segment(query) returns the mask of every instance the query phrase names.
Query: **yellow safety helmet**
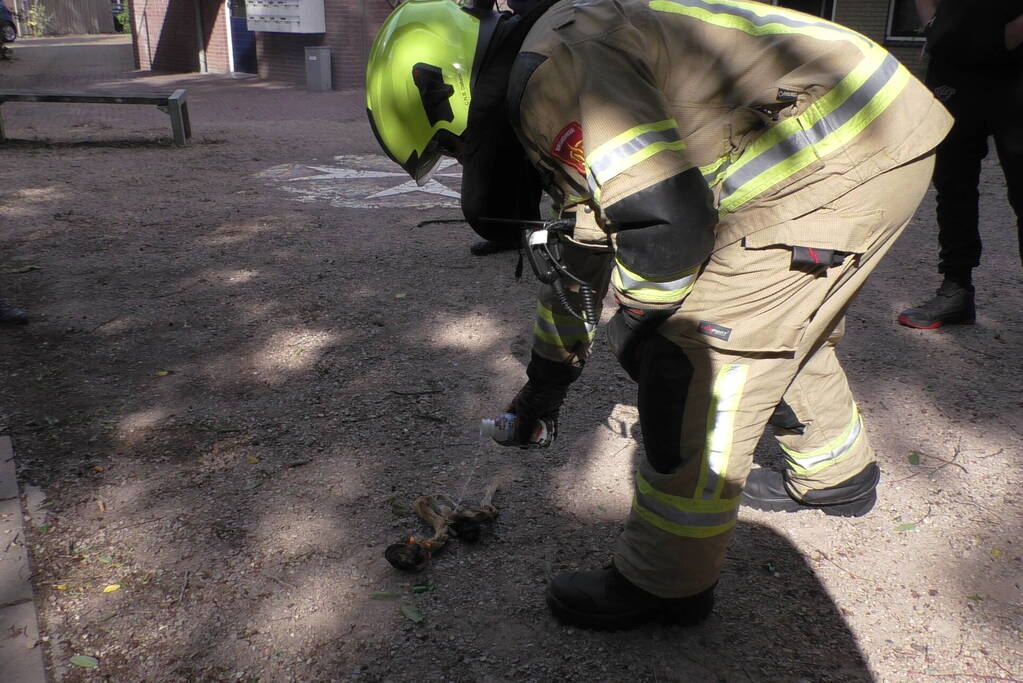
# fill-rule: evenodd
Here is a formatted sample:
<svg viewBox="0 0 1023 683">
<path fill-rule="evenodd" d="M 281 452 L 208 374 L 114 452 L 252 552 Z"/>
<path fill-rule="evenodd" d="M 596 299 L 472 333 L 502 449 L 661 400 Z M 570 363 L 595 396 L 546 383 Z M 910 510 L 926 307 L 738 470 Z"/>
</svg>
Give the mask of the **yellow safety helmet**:
<svg viewBox="0 0 1023 683">
<path fill-rule="evenodd" d="M 385 152 L 420 184 L 425 182 L 443 155 L 456 156 L 467 125 L 475 74 L 500 14 L 490 9 L 474 9 L 462 6 L 451 0 L 408 0 L 391 13 L 376 36 L 369 56 L 366 74 L 367 111 L 374 133 Z"/>
</svg>

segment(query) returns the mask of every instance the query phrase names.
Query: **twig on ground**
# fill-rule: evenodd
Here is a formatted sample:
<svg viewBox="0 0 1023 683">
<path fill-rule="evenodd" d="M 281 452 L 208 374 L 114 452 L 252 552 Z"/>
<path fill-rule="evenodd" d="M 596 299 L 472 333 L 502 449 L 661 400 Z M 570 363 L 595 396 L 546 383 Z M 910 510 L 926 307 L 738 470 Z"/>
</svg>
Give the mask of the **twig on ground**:
<svg viewBox="0 0 1023 683">
<path fill-rule="evenodd" d="M 296 589 L 299 588 L 295 585 L 284 581 L 271 575 L 264 572 L 262 576 L 278 583 L 282 585 L 291 588 Z"/>
<path fill-rule="evenodd" d="M 123 529 L 132 528 L 140 526 L 162 520 L 162 517 L 154 518 L 135 523 L 123 525 L 109 529 L 108 532 L 123 530 Z"/>
<path fill-rule="evenodd" d="M 103 327 L 121 318 L 121 316 L 119 315 L 111 318 L 107 320 L 92 328 L 88 333 L 90 334 L 94 333 Z"/>
<path fill-rule="evenodd" d="M 966 679 L 988 681 L 1003 681 L 1009 683 L 1023 683 L 1020 678 L 1012 677 L 1005 677 L 966 673 L 949 673 L 941 674 L 920 672 L 922 671 L 909 670 L 903 673 L 909 674 L 923 678 L 958 679 Z"/>
<path fill-rule="evenodd" d="M 178 597 L 175 603 L 180 603 L 182 600 L 189 583 L 190 574 L 190 570 L 186 570 L 184 580 Z"/>
<path fill-rule="evenodd" d="M 457 224 L 466 222 L 464 218 L 459 219 L 429 219 L 418 222 L 412 229 L 428 225 L 441 224 Z"/>
<path fill-rule="evenodd" d="M 345 419 L 340 420 L 339 422 L 344 423 L 351 423 L 371 420 L 379 418 L 384 417 L 386 413 L 377 414 L 368 416 L 356 417 Z"/>
<path fill-rule="evenodd" d="M 404 396 L 415 396 L 444 393 L 444 389 L 436 389 L 434 390 L 408 391 L 390 390 L 389 393 Z"/>
<path fill-rule="evenodd" d="M 857 575 L 847 569 L 830 558 L 826 553 L 819 549 L 816 550 L 818 555 L 833 565 L 857 580 L 872 582 L 873 584 L 873 581 Z"/>
</svg>

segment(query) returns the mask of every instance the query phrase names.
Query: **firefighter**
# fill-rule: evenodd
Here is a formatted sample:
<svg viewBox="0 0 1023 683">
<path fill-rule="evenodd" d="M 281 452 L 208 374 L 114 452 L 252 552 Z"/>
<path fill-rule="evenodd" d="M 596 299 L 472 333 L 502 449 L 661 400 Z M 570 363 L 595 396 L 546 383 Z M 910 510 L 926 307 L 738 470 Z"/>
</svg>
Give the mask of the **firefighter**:
<svg viewBox="0 0 1023 683">
<path fill-rule="evenodd" d="M 539 0 L 521 15 L 456 5 L 449 0 L 409 0 L 390 15 L 373 45 L 367 72 L 368 113 L 381 146 L 415 178 L 425 178 L 443 154 L 463 162 L 463 205 L 476 219 L 517 218 L 546 189 L 558 214 L 575 226 L 559 240 L 560 276 L 544 288 L 538 300 L 528 380 L 508 408 L 520 417 L 519 443 L 527 444 L 537 420 L 555 421 L 570 384 L 578 377 L 590 352 L 604 292 L 610 287 L 618 304 L 606 326 L 609 345 L 637 386 L 645 458 L 637 472 L 632 510 L 607 568 L 555 576 L 545 596 L 556 617 L 577 627 L 626 629 L 649 621 L 692 624 L 707 617 L 741 502 L 757 509 L 859 516 L 874 506 L 879 472 L 864 424 L 835 353 L 847 306 L 911 218 L 929 183 L 934 149 L 951 126 L 950 115 L 896 59 L 863 35 L 818 18 L 756 2 L 709 0 Z M 770 423 L 786 456 L 786 470 L 751 469 L 755 444 Z"/>
</svg>

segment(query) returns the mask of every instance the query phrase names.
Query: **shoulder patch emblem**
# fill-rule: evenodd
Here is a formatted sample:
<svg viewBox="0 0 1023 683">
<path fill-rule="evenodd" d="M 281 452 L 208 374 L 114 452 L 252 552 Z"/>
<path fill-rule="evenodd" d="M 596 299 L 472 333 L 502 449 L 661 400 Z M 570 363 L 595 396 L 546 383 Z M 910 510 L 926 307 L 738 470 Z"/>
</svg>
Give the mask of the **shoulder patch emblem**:
<svg viewBox="0 0 1023 683">
<path fill-rule="evenodd" d="M 585 176 L 586 172 L 585 156 L 583 148 L 583 137 L 581 124 L 573 121 L 563 127 L 559 133 L 553 139 L 550 152 L 556 158 L 575 169 L 579 174 Z"/>
</svg>

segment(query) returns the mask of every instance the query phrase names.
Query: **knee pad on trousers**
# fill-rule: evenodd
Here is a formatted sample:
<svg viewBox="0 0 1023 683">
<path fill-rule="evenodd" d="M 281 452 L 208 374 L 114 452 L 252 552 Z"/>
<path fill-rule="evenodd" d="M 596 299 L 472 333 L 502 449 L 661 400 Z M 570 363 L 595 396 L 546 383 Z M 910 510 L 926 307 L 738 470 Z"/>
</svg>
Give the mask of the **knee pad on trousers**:
<svg viewBox="0 0 1023 683">
<path fill-rule="evenodd" d="M 658 334 L 653 334 L 642 341 L 637 352 L 639 357 L 638 384 L 638 406 L 647 461 L 656 472 L 666 474 L 676 470 L 682 463 L 682 456 L 680 451 L 682 426 L 686 401 L 694 370 L 688 358 L 680 347 Z"/>
</svg>

